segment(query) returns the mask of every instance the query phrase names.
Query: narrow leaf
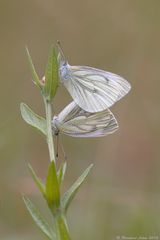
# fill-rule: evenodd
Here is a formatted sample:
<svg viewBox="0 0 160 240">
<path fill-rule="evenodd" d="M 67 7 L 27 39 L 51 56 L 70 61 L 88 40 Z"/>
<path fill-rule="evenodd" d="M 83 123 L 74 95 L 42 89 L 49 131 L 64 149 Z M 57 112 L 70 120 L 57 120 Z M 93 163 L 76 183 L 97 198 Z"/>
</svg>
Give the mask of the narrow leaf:
<svg viewBox="0 0 160 240">
<path fill-rule="evenodd" d="M 32 217 L 34 221 L 42 232 L 51 240 L 52 240 L 56 239 L 51 230 L 48 224 L 44 218 L 42 216 L 39 211 L 31 201 L 28 197 L 24 196 L 23 195 L 23 199 L 25 204 L 27 208 L 27 209 Z"/>
<path fill-rule="evenodd" d="M 28 60 L 32 74 L 32 77 L 35 84 L 41 88 L 42 88 L 42 86 L 37 73 L 34 66 L 32 59 L 29 52 L 28 48 L 26 46 L 26 51 L 28 59 Z"/>
<path fill-rule="evenodd" d="M 67 164 L 65 161 L 60 167 L 57 174 L 58 176 L 58 180 L 60 186 L 63 181 L 65 175 Z"/>
<path fill-rule="evenodd" d="M 42 132 L 45 136 L 46 134 L 46 120 L 35 113 L 24 103 L 21 103 L 20 106 L 21 113 L 22 117 L 28 124 Z"/>
<path fill-rule="evenodd" d="M 46 191 L 45 196 L 48 203 L 48 206 L 53 210 L 60 206 L 60 193 L 58 181 L 55 165 L 54 161 L 52 161 L 49 166 L 48 173 L 46 181 Z"/>
<path fill-rule="evenodd" d="M 72 200 L 79 189 L 81 185 L 84 181 L 88 175 L 93 165 L 92 163 L 82 174 L 70 188 L 64 195 L 62 199 L 62 205 L 65 212 L 66 212 Z"/>
<path fill-rule="evenodd" d="M 29 167 L 30 172 L 35 183 L 43 195 L 45 195 L 45 187 L 41 180 L 39 179 L 33 169 L 29 163 L 28 165 L 28 169 Z"/>
<path fill-rule="evenodd" d="M 57 55 L 54 47 L 52 45 L 49 55 L 48 62 L 46 67 L 45 76 L 45 80 L 44 93 L 48 100 L 50 100 L 55 96 L 58 86 L 58 82 L 59 78 L 58 69 Z"/>
</svg>

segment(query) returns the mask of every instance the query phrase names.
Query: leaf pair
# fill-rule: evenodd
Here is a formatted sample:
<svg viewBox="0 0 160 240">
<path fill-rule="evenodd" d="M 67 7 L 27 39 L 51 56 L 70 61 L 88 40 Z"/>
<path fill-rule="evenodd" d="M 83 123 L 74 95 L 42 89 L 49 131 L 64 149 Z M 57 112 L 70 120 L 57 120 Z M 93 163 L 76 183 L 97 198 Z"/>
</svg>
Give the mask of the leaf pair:
<svg viewBox="0 0 160 240">
<path fill-rule="evenodd" d="M 32 175 L 34 181 L 37 186 L 44 197 L 47 201 L 50 208 L 52 208 L 55 203 L 55 205 L 56 207 L 62 207 L 62 209 L 65 213 L 66 212 L 71 202 L 75 196 L 83 182 L 84 182 L 90 171 L 93 166 L 93 164 L 90 165 L 75 182 L 69 189 L 70 190 L 66 191 L 62 198 L 61 206 L 60 205 L 60 191 L 59 191 L 61 183 L 63 182 L 64 177 L 66 170 L 66 163 L 63 163 L 60 168 L 57 174 L 57 178 L 55 175 L 55 167 L 54 162 L 51 162 L 49 168 L 47 177 L 46 182 L 46 186 L 44 185 L 40 179 L 39 179 L 30 164 L 29 167 L 29 168 Z"/>
<path fill-rule="evenodd" d="M 50 102 L 55 95 L 58 87 L 59 77 L 58 68 L 57 55 L 54 47 L 52 46 L 50 51 L 49 54 L 48 61 L 45 72 L 44 84 L 42 80 L 40 80 L 36 71 L 31 57 L 29 51 L 27 47 L 26 50 L 26 51 L 28 59 L 32 74 L 32 77 L 34 82 L 41 90 L 44 97 Z"/>
<path fill-rule="evenodd" d="M 38 188 L 47 202 L 49 207 L 52 211 L 54 211 L 58 208 L 60 208 L 60 192 L 59 187 L 64 177 L 66 166 L 66 164 L 63 164 L 60 169 L 59 172 L 58 176 L 57 176 L 54 162 L 51 162 L 49 166 L 48 172 L 45 185 L 37 176 L 30 164 L 28 166 L 31 173 L 33 179 Z M 24 196 L 23 195 L 23 199 L 28 211 L 32 217 L 32 218 L 40 230 L 51 240 L 56 240 L 56 235 L 50 227 L 49 225 L 41 214 L 39 210 L 37 208 L 31 201 L 28 197 Z"/>
<path fill-rule="evenodd" d="M 45 186 L 42 182 L 37 176 L 30 164 L 29 168 L 35 183 L 44 197 L 47 201 L 50 208 L 52 208 L 54 203 L 56 207 L 60 207 L 61 211 L 65 214 L 71 202 L 75 196 L 80 187 L 88 175 L 93 165 L 92 163 L 82 174 L 70 188 L 64 195 L 62 199 L 62 202 L 60 204 L 60 192 L 56 190 L 56 185 L 58 190 L 62 182 L 63 181 L 66 169 L 66 163 L 63 163 L 60 168 L 57 174 L 57 180 L 54 175 L 55 170 L 53 164 L 54 166 L 54 162 L 51 162 L 49 168 Z M 31 201 L 28 197 L 24 196 L 23 195 L 23 199 L 27 209 L 38 227 L 50 240 L 56 240 L 56 234 L 55 234 L 37 208 Z M 65 219 L 58 219 L 58 221 L 61 221 L 61 226 L 62 228 L 61 230 L 63 233 L 64 229 Z"/>
</svg>

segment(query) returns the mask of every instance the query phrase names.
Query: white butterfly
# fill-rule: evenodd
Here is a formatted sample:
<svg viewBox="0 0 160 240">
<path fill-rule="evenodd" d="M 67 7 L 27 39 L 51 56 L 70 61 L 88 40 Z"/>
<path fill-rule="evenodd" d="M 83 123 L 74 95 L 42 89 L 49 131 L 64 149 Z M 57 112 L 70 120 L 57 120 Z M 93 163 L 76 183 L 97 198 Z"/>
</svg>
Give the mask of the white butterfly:
<svg viewBox="0 0 160 240">
<path fill-rule="evenodd" d="M 128 93 L 131 88 L 130 84 L 124 79 L 120 76 L 106 71 L 90 67 L 84 66 L 70 66 L 66 60 L 59 44 L 58 43 L 59 54 L 58 58 L 60 79 L 62 83 L 65 86 L 75 102 L 84 110 L 90 112 L 99 112 L 104 110 L 112 106 L 115 102 L 119 100 Z"/>
<path fill-rule="evenodd" d="M 89 113 L 82 109 L 73 101 L 66 107 L 62 111 L 58 116 L 54 116 L 52 122 L 53 135 L 58 135 L 59 133 L 63 133 L 70 136 L 75 137 L 98 137 L 105 136 L 114 132 L 118 129 L 118 124 L 114 116 L 109 109 L 107 109 L 101 112 L 95 113 Z"/>
</svg>

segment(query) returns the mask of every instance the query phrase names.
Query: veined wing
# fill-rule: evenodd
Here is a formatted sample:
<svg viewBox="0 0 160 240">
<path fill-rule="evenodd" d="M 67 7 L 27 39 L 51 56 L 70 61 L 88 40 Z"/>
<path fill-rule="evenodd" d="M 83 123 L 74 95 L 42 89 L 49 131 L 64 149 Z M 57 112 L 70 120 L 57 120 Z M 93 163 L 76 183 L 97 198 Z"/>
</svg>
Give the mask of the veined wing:
<svg viewBox="0 0 160 240">
<path fill-rule="evenodd" d="M 98 69 L 90 67 L 84 66 L 71 66 L 67 64 L 63 67 L 62 74 L 60 74 L 61 80 L 71 95 L 74 100 L 80 107 L 86 111 L 91 112 L 99 112 L 104 110 L 112 106 L 115 102 L 119 100 L 128 93 L 131 87 L 129 83 L 125 79 L 118 75 Z"/>
<path fill-rule="evenodd" d="M 118 129 L 118 124 L 114 116 L 109 109 L 107 109 L 101 112 L 97 113 L 90 113 L 83 110 L 73 101 L 56 117 L 54 117 L 53 121 L 53 125 L 62 133 L 75 137 L 98 137 L 105 136 L 112 133 Z"/>
</svg>

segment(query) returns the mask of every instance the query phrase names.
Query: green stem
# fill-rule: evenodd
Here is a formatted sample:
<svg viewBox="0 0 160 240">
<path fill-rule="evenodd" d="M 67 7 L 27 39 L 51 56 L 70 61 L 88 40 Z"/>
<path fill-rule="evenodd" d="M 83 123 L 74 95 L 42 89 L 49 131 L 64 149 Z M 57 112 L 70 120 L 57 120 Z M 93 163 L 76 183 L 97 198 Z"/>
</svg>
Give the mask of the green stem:
<svg viewBox="0 0 160 240">
<path fill-rule="evenodd" d="M 66 222 L 66 218 L 60 208 L 57 213 L 52 211 L 52 214 L 55 221 L 55 226 L 57 238 L 56 240 L 71 240 L 69 234 L 68 227 Z M 44 97 L 45 109 L 46 113 L 47 131 L 47 139 L 48 147 L 49 151 L 50 161 L 54 161 L 55 164 L 55 158 L 54 143 L 52 133 L 52 123 L 51 125 L 52 117 L 52 113 L 51 102 L 47 100 Z"/>
<path fill-rule="evenodd" d="M 71 240 L 71 237 L 70 239 L 68 228 L 65 217 L 63 214 L 63 213 L 58 214 L 60 215 L 55 216 L 55 224 L 56 230 L 57 240 Z"/>
<path fill-rule="evenodd" d="M 52 110 L 50 101 L 49 101 L 44 98 L 45 108 L 46 114 L 47 130 L 47 139 L 48 147 L 49 151 L 50 161 L 54 161 L 54 163 L 56 159 L 55 156 L 54 145 L 52 133 L 52 127 L 51 123 L 52 119 Z"/>
</svg>

